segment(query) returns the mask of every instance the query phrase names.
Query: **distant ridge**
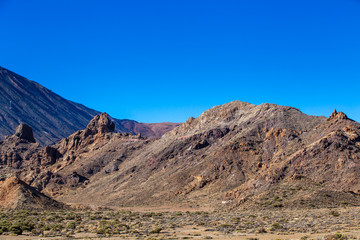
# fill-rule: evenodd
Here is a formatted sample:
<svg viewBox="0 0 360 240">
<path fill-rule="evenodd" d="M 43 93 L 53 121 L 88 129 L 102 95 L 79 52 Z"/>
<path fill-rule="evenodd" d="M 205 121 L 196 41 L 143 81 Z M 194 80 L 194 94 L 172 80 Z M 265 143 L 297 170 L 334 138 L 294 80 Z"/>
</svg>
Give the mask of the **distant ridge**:
<svg viewBox="0 0 360 240">
<path fill-rule="evenodd" d="M 84 105 L 67 100 L 48 89 L 37 83 L 29 80 L 0 66 L 0 139 L 4 139 L 6 135 L 12 135 L 19 123 L 26 123 L 34 129 L 35 139 L 42 144 L 52 144 L 63 138 L 68 136 L 78 130 L 85 128 L 89 121 L 96 115 L 100 114 L 100 112 L 86 107 Z M 130 120 L 123 120 L 113 119 L 119 132 L 129 132 L 133 134 L 140 134 L 147 137 L 160 137 L 162 134 L 178 125 L 173 123 L 153 124 L 145 124 Z"/>
</svg>

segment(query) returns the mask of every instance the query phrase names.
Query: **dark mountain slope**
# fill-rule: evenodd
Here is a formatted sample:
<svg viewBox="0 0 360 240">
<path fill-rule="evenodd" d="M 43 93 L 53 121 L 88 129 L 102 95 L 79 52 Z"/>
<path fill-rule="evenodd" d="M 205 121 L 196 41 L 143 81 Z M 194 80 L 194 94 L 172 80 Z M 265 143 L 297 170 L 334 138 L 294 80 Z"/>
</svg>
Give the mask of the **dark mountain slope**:
<svg viewBox="0 0 360 240">
<path fill-rule="evenodd" d="M 28 80 L 17 74 L 0 67 L 0 125 L 0 137 L 2 138 L 13 133 L 15 128 L 21 123 L 25 123 L 32 127 L 34 131 L 36 139 L 40 142 L 46 144 L 50 144 L 63 138 L 80 129 L 85 127 L 89 120 L 99 113 L 82 105 L 67 100 L 63 98 L 35 82 Z"/>
<path fill-rule="evenodd" d="M 65 99 L 37 83 L 29 80 L 19 75 L 4 68 L 0 67 L 0 139 L 4 139 L 5 136 L 12 134 L 20 123 L 25 123 L 33 128 L 36 139 L 43 144 L 52 144 L 59 140 L 68 136 L 78 130 L 85 128 L 88 123 L 95 115 L 100 114 L 100 112 L 86 107 L 82 105 Z M 129 132 L 132 134 L 140 134 L 146 137 L 159 137 L 165 132 L 173 128 L 179 124 L 165 123 L 151 124 L 140 123 L 132 120 L 123 120 L 113 119 L 117 126 L 117 130 L 121 132 Z"/>
</svg>

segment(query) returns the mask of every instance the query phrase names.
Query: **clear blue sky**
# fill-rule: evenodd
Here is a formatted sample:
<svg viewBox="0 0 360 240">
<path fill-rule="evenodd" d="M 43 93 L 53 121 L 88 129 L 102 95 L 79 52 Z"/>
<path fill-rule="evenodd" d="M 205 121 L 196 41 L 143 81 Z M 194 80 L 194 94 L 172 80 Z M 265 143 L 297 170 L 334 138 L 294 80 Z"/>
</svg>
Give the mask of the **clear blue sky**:
<svg viewBox="0 0 360 240">
<path fill-rule="evenodd" d="M 39 83 L 66 98 L 100 111 L 105 111 L 117 118 L 127 118 L 145 122 L 173 121 L 180 122 L 191 116 L 197 117 L 201 112 L 213 106 L 236 100 L 246 101 L 256 104 L 267 102 L 296 107 L 308 114 L 328 116 L 336 108 L 343 111 L 355 120 L 360 121 L 360 0 L 198 0 L 101 0 L 0 0 L 0 65 Z"/>
</svg>

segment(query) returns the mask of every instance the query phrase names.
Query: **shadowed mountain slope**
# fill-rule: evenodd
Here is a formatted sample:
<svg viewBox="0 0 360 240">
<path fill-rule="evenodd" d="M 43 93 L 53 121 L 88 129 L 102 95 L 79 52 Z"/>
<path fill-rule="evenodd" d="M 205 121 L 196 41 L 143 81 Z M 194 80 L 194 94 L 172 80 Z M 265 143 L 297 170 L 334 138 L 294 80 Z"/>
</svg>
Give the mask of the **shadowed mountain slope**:
<svg viewBox="0 0 360 240">
<path fill-rule="evenodd" d="M 63 98 L 37 83 L 29 80 L 0 66 L 0 139 L 12 134 L 20 123 L 25 123 L 33 128 L 36 139 L 43 144 L 52 144 L 59 140 L 68 136 L 78 130 L 85 128 L 88 123 L 95 115 L 100 114 L 100 112 L 86 107 L 80 104 L 72 102 Z M 117 130 L 121 132 L 129 132 L 133 134 L 141 134 L 147 137 L 159 137 L 165 132 L 173 128 L 179 124 L 171 123 L 147 124 L 129 120 L 123 120 L 113 119 L 117 126 Z M 159 124 L 160 128 L 156 128 Z"/>
<path fill-rule="evenodd" d="M 84 128 L 90 119 L 99 113 L 82 105 L 67 100 L 47 89 L 35 82 L 29 80 L 6 69 L 0 67 L 0 120 L 1 124 L 0 131 L 0 137 L 4 137 L 13 133 L 15 128 L 21 123 L 25 123 L 32 127 L 35 133 L 35 137 L 39 142 L 49 144 L 67 136 L 80 128 Z"/>
</svg>

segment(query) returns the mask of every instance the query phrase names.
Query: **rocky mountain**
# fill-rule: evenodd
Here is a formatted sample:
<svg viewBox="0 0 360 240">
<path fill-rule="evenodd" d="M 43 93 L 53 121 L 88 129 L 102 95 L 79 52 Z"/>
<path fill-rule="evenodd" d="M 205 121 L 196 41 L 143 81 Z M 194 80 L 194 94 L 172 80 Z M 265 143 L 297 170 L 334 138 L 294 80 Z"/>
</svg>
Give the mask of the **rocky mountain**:
<svg viewBox="0 0 360 240">
<path fill-rule="evenodd" d="M 42 144 L 52 144 L 68 136 L 78 130 L 85 128 L 88 122 L 96 115 L 100 114 L 100 112 L 86 107 L 80 104 L 69 101 L 56 94 L 37 83 L 29 80 L 19 75 L 4 68 L 0 67 L 0 139 L 12 134 L 20 123 L 25 123 L 32 127 L 35 133 L 35 138 Z M 153 124 L 141 123 L 131 120 L 123 120 L 113 119 L 117 126 L 118 132 L 128 132 L 132 134 L 142 134 L 143 136 L 156 138 L 161 136 L 162 134 L 178 125 L 175 123 L 159 123 Z"/>
<path fill-rule="evenodd" d="M 344 113 L 335 111 L 329 118 L 305 115 L 295 108 L 270 104 L 255 105 L 238 101 L 234 101 L 208 110 L 196 118 L 190 118 L 184 123 L 171 131 L 166 133 L 159 139 L 151 139 L 115 132 L 113 123 L 108 115 L 104 113 L 93 118 L 85 129 L 79 131 L 51 146 L 43 147 L 33 141 L 27 127 L 19 127 L 17 132 L 0 143 L 1 174 L 14 175 L 35 189 L 61 202 L 78 205 L 111 207 L 175 205 L 188 206 L 207 206 L 213 208 L 231 208 L 254 207 L 258 208 L 329 207 L 341 205 L 360 205 L 360 124 L 347 118 Z"/>
<path fill-rule="evenodd" d="M 24 182 L 19 179 L 15 177 L 10 177 L 4 181 L 0 182 L 0 208 L 11 209 L 62 209 L 67 206 L 54 200 L 36 190 L 35 188 L 31 187 Z"/>
</svg>

